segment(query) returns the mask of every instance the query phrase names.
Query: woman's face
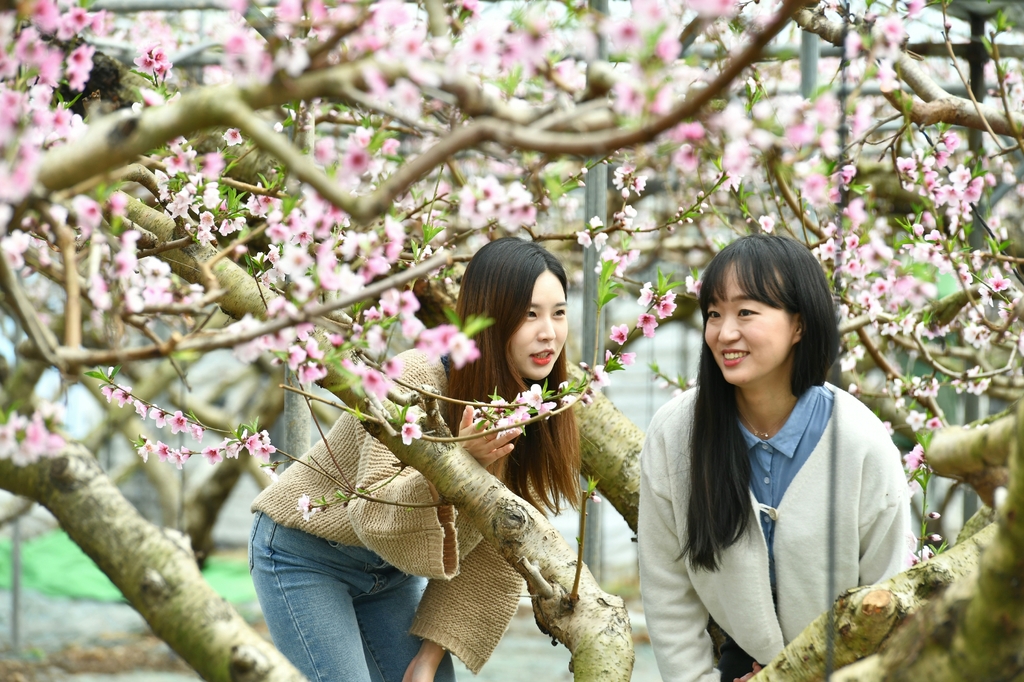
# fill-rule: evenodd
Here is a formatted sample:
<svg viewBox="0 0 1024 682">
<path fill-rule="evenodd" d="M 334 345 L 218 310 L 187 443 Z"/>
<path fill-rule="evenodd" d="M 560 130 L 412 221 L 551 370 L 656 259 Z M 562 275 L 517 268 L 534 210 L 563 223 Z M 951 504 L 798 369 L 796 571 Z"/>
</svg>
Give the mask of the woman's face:
<svg viewBox="0 0 1024 682">
<path fill-rule="evenodd" d="M 509 352 L 513 366 L 524 380 L 540 381 L 547 377 L 563 349 L 568 330 L 565 294 L 560 281 L 551 271 L 544 271 L 535 282 L 529 310 L 518 329 L 513 334 L 509 343 Z"/>
<path fill-rule="evenodd" d="M 727 382 L 735 386 L 742 392 L 790 390 L 794 351 L 794 346 L 801 339 L 802 330 L 799 315 L 788 312 L 751 299 L 740 289 L 734 271 L 727 275 L 724 300 L 713 301 L 708 308 L 708 317 L 705 327 L 705 338 Z"/>
</svg>

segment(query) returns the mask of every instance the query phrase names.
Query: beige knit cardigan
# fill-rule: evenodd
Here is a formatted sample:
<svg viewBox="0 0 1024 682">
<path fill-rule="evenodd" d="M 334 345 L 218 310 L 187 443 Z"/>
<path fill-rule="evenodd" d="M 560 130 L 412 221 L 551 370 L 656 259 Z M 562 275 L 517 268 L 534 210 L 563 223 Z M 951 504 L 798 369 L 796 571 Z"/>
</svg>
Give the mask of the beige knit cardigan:
<svg viewBox="0 0 1024 682">
<path fill-rule="evenodd" d="M 514 615 L 525 583 L 509 565 L 451 505 L 411 508 L 358 499 L 331 505 L 304 521 L 296 501 L 305 493 L 312 499 L 333 499 L 338 485 L 325 475 L 297 461 L 253 501 L 252 512 L 261 511 L 282 526 L 298 529 L 336 543 L 368 548 L 404 572 L 429 578 L 410 633 L 437 643 L 458 656 L 475 674 L 487 661 Z M 344 414 L 321 442 L 303 456 L 304 460 L 361 489 L 368 489 L 394 476 L 401 466 L 392 452 L 366 432 L 355 418 Z M 393 480 L 373 495 L 402 503 L 430 503 L 432 496 L 426 479 L 416 470 L 408 466 Z M 419 351 L 407 351 L 399 356 L 404 363 L 403 380 L 415 386 L 430 385 L 442 393 L 447 387 L 447 378 L 441 363 L 430 363 Z"/>
</svg>

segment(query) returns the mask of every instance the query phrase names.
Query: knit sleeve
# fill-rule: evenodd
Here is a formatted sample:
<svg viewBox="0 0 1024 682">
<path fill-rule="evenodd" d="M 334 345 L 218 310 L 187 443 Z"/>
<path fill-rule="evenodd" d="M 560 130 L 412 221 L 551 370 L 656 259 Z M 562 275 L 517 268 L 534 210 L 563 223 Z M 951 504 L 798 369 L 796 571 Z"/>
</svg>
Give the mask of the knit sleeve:
<svg viewBox="0 0 1024 682">
<path fill-rule="evenodd" d="M 883 581 L 907 568 L 910 549 L 907 540 L 913 538 L 908 487 L 898 451 L 887 437 L 865 462 L 862 508 L 861 522 L 859 527 L 860 543 L 860 584 L 869 585 Z"/>
<path fill-rule="evenodd" d="M 370 496 L 388 503 L 355 498 L 348 502 L 348 516 L 354 532 L 361 543 L 404 572 L 433 579 L 451 579 L 460 571 L 454 508 L 450 505 L 432 506 L 434 501 L 430 486 L 425 477 L 413 467 L 404 467 L 393 453 L 356 423 L 356 429 L 332 430 L 326 439 L 338 450 L 351 449 L 353 444 L 346 439 L 359 439 L 354 485 L 359 490 L 370 491 Z M 430 363 L 419 351 L 408 351 L 398 356 L 403 365 L 402 380 L 413 386 L 429 385 L 442 392 L 446 387 L 445 374 L 438 363 Z"/>
<path fill-rule="evenodd" d="M 421 601 L 410 634 L 435 642 L 454 654 L 474 673 L 478 672 L 491 655 L 511 621 L 525 587 L 524 581 L 498 553 L 497 549 L 489 542 L 481 541 L 463 560 L 459 574 L 450 581 L 430 580 Z"/>
<path fill-rule="evenodd" d="M 348 504 L 348 514 L 354 531 L 362 543 L 392 565 L 407 573 L 431 578 L 450 579 L 458 572 L 458 555 L 454 508 L 450 505 L 430 506 L 410 506 L 430 504 L 434 501 L 427 480 L 412 467 L 401 468 L 400 462 L 384 445 L 364 432 L 364 439 L 355 485 L 357 489 L 373 491 L 371 495 L 389 503 L 354 498 Z"/>
<path fill-rule="evenodd" d="M 666 682 L 719 682 L 720 674 L 714 667 L 712 641 L 706 629 L 709 613 L 699 598 L 691 582 L 685 560 L 679 558 L 682 545 L 668 479 L 679 474 L 668 467 L 669 453 L 679 450 L 677 439 L 666 438 L 665 420 L 673 423 L 675 415 L 665 410 L 677 406 L 670 403 L 656 415 L 648 432 L 641 454 L 641 473 L 638 524 L 638 544 L 641 590 L 647 627 L 660 673 Z"/>
</svg>

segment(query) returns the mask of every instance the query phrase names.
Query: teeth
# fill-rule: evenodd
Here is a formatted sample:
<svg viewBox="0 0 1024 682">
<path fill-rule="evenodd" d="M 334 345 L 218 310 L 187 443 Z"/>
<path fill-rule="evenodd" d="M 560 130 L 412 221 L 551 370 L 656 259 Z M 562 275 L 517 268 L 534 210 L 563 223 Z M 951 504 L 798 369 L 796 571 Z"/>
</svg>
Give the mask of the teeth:
<svg viewBox="0 0 1024 682">
<path fill-rule="evenodd" d="M 738 359 L 745 356 L 748 353 L 736 352 L 731 353 L 723 353 L 725 359 L 729 359 L 731 360 Z"/>
</svg>

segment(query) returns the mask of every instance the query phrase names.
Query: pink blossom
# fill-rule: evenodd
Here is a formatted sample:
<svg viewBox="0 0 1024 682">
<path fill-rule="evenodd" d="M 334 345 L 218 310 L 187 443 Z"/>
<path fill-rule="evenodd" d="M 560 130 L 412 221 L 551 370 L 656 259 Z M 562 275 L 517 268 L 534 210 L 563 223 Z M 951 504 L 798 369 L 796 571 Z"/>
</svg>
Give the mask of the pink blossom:
<svg viewBox="0 0 1024 682">
<path fill-rule="evenodd" d="M 650 338 L 654 337 L 655 333 L 654 331 L 659 325 L 654 315 L 647 313 L 643 313 L 638 318 L 636 328 L 642 329 L 644 336 Z"/>
<path fill-rule="evenodd" d="M 297 509 L 302 515 L 304 521 L 309 521 L 312 516 L 319 510 L 319 507 L 312 506 L 310 498 L 308 494 L 304 494 L 297 499 Z"/>
<path fill-rule="evenodd" d="M 577 238 L 577 242 L 584 247 L 590 247 L 592 243 L 592 239 L 588 231 L 579 231 L 575 233 Z"/>
<path fill-rule="evenodd" d="M 214 465 L 220 463 L 224 458 L 222 452 L 218 447 L 211 446 L 203 449 L 201 453 L 210 465 Z"/>
<path fill-rule="evenodd" d="M 87 237 L 100 225 L 102 218 L 102 211 L 98 204 L 90 198 L 83 195 L 79 195 L 72 199 L 72 206 L 79 222 L 79 226 L 83 233 L 83 236 Z"/>
<path fill-rule="evenodd" d="M 153 407 L 150 411 L 149 415 L 150 419 L 154 419 L 155 425 L 159 428 L 163 428 L 166 423 L 166 419 L 167 415 L 163 411 L 156 407 Z"/>
<path fill-rule="evenodd" d="M 479 358 L 480 354 L 475 342 L 467 337 L 463 333 L 459 332 L 452 337 L 449 346 L 450 355 L 452 362 L 456 368 L 461 368 Z"/>
<path fill-rule="evenodd" d="M 93 21 L 93 16 L 83 7 L 72 6 L 61 16 L 60 25 L 57 34 L 58 39 L 64 41 L 68 41 L 84 31 Z"/>
<path fill-rule="evenodd" d="M 650 306 L 654 299 L 654 293 L 652 289 L 652 282 L 646 282 L 641 289 L 640 295 L 637 301 L 638 305 L 646 308 Z"/>
<path fill-rule="evenodd" d="M 243 139 L 239 130 L 235 128 L 230 128 L 224 133 L 223 138 L 228 146 L 235 146 L 242 143 Z"/>
<path fill-rule="evenodd" d="M 736 0 L 687 0 L 684 4 L 704 17 L 711 18 L 717 18 L 733 14 L 736 8 Z"/>
<path fill-rule="evenodd" d="M 672 161 L 683 173 L 691 173 L 696 170 L 699 164 L 699 158 L 694 148 L 689 144 L 684 144 L 673 154 Z"/>
<path fill-rule="evenodd" d="M 268 463 L 271 455 L 277 451 L 276 447 L 271 444 L 269 434 L 266 430 L 262 430 L 259 434 L 254 434 L 248 437 L 244 442 L 244 446 L 254 458 L 260 459 L 264 463 Z M 237 458 L 237 449 L 233 455 L 229 447 L 227 451 L 229 457 L 233 456 Z"/>
<path fill-rule="evenodd" d="M 163 48 L 158 44 L 150 44 L 144 48 L 134 62 L 141 72 L 150 75 L 159 80 L 165 77 L 172 67 L 172 64 L 168 58 Z"/>
<path fill-rule="evenodd" d="M 636 357 L 636 353 L 632 352 L 622 352 L 620 355 L 620 360 L 623 366 L 630 366 L 634 364 Z"/>
<path fill-rule="evenodd" d="M 404 361 L 397 357 L 393 357 L 383 363 L 382 368 L 388 377 L 394 379 L 400 378 L 404 370 Z"/>
<path fill-rule="evenodd" d="M 599 365 L 594 368 L 590 386 L 595 390 L 599 390 L 610 384 L 610 378 L 603 365 Z"/>
<path fill-rule="evenodd" d="M 993 292 L 1000 292 L 1009 289 L 1012 283 L 1009 279 L 1004 277 L 997 272 L 994 276 L 986 280 L 986 282 Z"/>
<path fill-rule="evenodd" d="M 410 422 L 403 425 L 401 430 L 402 436 L 402 440 L 405 445 L 411 445 L 412 441 L 416 439 L 420 439 L 422 436 L 422 431 L 420 425 L 414 422 Z"/>
<path fill-rule="evenodd" d="M 130 395 L 131 387 L 117 387 L 112 394 L 112 398 L 117 401 L 119 407 L 124 407 L 125 404 L 133 402 Z"/>
<path fill-rule="evenodd" d="M 904 457 L 905 468 L 910 472 L 916 471 L 918 469 L 924 464 L 925 458 L 923 447 L 918 443 L 911 452 L 907 453 Z"/>
<path fill-rule="evenodd" d="M 369 152 L 364 148 L 357 145 L 351 145 L 342 160 L 342 170 L 346 175 L 358 177 L 363 175 L 369 168 L 371 158 Z"/>
<path fill-rule="evenodd" d="M 624 325 L 613 326 L 611 330 L 610 340 L 620 345 L 625 343 L 628 337 L 629 330 L 627 325 L 623 324 Z"/>
<path fill-rule="evenodd" d="M 762 216 L 757 220 L 763 232 L 768 233 L 772 233 L 774 229 L 775 223 L 775 219 L 770 216 Z"/>
<path fill-rule="evenodd" d="M 926 414 L 918 412 L 915 410 L 911 410 L 905 421 L 915 432 L 923 428 L 927 417 Z"/>
<path fill-rule="evenodd" d="M 318 363 L 310 361 L 303 364 L 298 370 L 298 379 L 301 384 L 312 384 L 324 378 L 327 374 L 326 369 Z"/>
<path fill-rule="evenodd" d="M 372 369 L 366 369 L 365 373 L 362 378 L 362 384 L 364 391 L 368 394 L 373 395 L 382 400 L 386 398 L 389 390 L 391 386 L 391 382 L 385 378 L 382 374 Z"/>
<path fill-rule="evenodd" d="M 83 91 L 93 68 L 93 63 L 92 58 L 95 51 L 94 47 L 86 44 L 82 44 L 68 55 L 67 62 L 66 75 L 68 79 L 69 88 L 73 91 Z"/>
<path fill-rule="evenodd" d="M 147 416 L 148 408 L 147 404 L 140 400 L 136 400 L 134 404 L 137 413 L 141 419 L 145 420 Z"/>
<path fill-rule="evenodd" d="M 677 306 L 674 301 L 676 296 L 674 292 L 669 292 L 660 298 L 655 309 L 659 319 L 665 319 L 671 316 L 675 311 Z"/>
<path fill-rule="evenodd" d="M 171 433 L 174 434 L 188 431 L 189 422 L 180 410 L 178 410 L 167 420 L 171 427 Z"/>
<path fill-rule="evenodd" d="M 893 13 L 886 16 L 878 21 L 878 27 L 886 42 L 890 45 L 899 45 L 903 40 L 906 34 L 903 24 L 902 18 L 897 14 Z"/>
<path fill-rule="evenodd" d="M 156 452 L 156 447 L 148 438 L 144 438 L 141 446 L 137 448 L 137 453 L 143 460 L 146 464 L 150 455 Z"/>
</svg>

